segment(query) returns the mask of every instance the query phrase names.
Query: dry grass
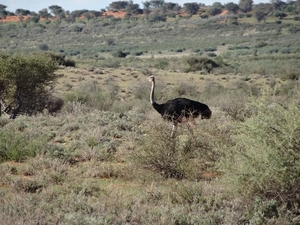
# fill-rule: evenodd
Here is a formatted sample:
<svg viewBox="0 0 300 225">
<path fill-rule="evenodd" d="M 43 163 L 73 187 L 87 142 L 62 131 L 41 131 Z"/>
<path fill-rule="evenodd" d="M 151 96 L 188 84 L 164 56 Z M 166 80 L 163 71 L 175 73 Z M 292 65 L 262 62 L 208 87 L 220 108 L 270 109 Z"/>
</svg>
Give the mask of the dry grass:
<svg viewBox="0 0 300 225">
<path fill-rule="evenodd" d="M 175 97 L 181 93 L 185 96 L 208 103 L 214 114 L 210 120 L 196 120 L 196 124 L 191 124 L 193 133 L 183 124 L 179 126 L 174 140 L 170 139 L 171 124 L 163 121 L 160 116 L 152 108 L 149 102 L 150 83 L 146 79 L 145 71 L 131 68 L 103 69 L 99 72 L 97 68 L 92 70 L 82 69 L 65 69 L 57 72 L 64 75 L 58 80 L 56 94 L 61 95 L 66 92 L 78 93 L 78 90 L 89 88 L 92 82 L 101 89 L 108 92 L 112 86 L 117 90 L 116 97 L 110 110 L 103 110 L 77 102 L 65 102 L 69 106 L 55 116 L 43 115 L 32 117 L 20 116 L 14 122 L 1 117 L 2 132 L 12 128 L 20 133 L 45 135 L 47 140 L 36 156 L 28 158 L 21 162 L 8 161 L 0 164 L 0 202 L 2 206 L 0 212 L 0 220 L 8 224 L 30 224 L 34 223 L 47 224 L 61 223 L 70 224 L 196 224 L 237 224 L 244 218 L 247 212 L 246 208 L 253 203 L 244 202 L 238 197 L 227 195 L 226 186 L 222 186 L 218 181 L 222 176 L 216 167 L 218 160 L 225 155 L 224 151 L 234 145 L 231 135 L 237 124 L 247 115 L 247 93 L 251 90 L 248 86 L 266 83 L 261 75 L 252 75 L 245 79 L 240 75 L 228 74 L 228 75 L 167 72 L 153 69 L 150 73 L 157 77 L 158 85 L 157 96 L 160 102 Z M 156 157 L 162 164 L 154 164 L 148 157 Z M 241 81 L 247 84 L 241 87 L 235 81 Z M 243 114 L 239 114 L 238 108 L 244 108 Z"/>
</svg>

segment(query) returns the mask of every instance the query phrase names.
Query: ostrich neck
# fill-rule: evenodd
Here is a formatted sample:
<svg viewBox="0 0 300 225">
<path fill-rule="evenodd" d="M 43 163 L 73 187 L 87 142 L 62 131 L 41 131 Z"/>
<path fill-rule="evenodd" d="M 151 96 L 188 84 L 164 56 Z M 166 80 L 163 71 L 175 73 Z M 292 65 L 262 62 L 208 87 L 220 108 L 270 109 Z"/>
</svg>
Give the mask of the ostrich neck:
<svg viewBox="0 0 300 225">
<path fill-rule="evenodd" d="M 152 84 L 150 95 L 150 100 L 151 104 L 155 103 L 154 94 L 155 86 L 155 82 L 153 79 Z"/>
</svg>

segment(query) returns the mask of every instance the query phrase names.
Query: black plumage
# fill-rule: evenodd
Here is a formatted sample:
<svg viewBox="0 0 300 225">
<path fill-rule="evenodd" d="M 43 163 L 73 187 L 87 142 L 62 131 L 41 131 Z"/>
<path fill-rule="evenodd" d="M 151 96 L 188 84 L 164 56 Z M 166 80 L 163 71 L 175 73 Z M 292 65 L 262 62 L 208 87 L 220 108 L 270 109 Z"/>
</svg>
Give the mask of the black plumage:
<svg viewBox="0 0 300 225">
<path fill-rule="evenodd" d="M 161 104 L 156 103 L 154 97 L 155 84 L 155 80 L 154 76 L 150 76 L 148 81 L 152 82 L 152 86 L 150 94 L 150 101 L 154 109 L 166 120 L 173 122 L 173 127 L 171 135 L 172 137 L 178 123 L 184 122 L 198 117 L 201 116 L 201 119 L 209 119 L 211 116 L 211 111 L 207 105 L 196 101 L 185 98 L 177 98 L 170 100 L 165 103 Z"/>
<path fill-rule="evenodd" d="M 202 103 L 188 99 L 184 98 L 175 98 L 175 99 L 167 101 L 166 103 L 162 104 L 158 104 L 155 102 L 151 103 L 155 110 L 161 114 L 163 118 L 169 121 L 175 121 L 180 122 L 180 121 L 183 117 L 186 118 L 191 118 L 189 117 L 197 118 L 200 114 L 202 119 L 206 118 L 209 119 L 211 115 L 211 114 L 210 110 L 208 106 Z"/>
</svg>

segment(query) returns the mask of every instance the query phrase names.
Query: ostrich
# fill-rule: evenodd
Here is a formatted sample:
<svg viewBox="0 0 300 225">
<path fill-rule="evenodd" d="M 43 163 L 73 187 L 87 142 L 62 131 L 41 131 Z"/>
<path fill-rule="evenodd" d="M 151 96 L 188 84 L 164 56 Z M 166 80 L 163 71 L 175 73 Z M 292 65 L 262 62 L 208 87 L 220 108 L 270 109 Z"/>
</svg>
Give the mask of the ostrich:
<svg viewBox="0 0 300 225">
<path fill-rule="evenodd" d="M 162 118 L 169 121 L 173 123 L 172 131 L 170 136 L 173 137 L 175 131 L 178 123 L 185 122 L 189 120 L 193 121 L 193 119 L 201 115 L 201 119 L 210 119 L 212 113 L 208 106 L 205 104 L 185 98 L 177 98 L 169 100 L 165 103 L 161 104 L 156 103 L 154 97 L 155 83 L 155 79 L 153 75 L 148 78 L 152 85 L 150 95 L 150 101 L 153 107 L 157 112 L 161 114 Z"/>
</svg>

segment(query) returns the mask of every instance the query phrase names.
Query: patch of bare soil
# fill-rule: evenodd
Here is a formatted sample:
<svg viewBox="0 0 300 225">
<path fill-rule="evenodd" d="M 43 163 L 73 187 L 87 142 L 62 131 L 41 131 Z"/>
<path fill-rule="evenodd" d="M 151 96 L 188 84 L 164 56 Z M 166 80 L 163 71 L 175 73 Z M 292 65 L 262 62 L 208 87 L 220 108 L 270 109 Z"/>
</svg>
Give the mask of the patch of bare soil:
<svg viewBox="0 0 300 225">
<path fill-rule="evenodd" d="M 20 17 L 18 16 L 7 16 L 4 18 L 0 18 L 0 22 L 16 22 L 20 21 Z M 31 16 L 23 16 L 22 19 L 25 20 L 29 17 Z"/>
</svg>

